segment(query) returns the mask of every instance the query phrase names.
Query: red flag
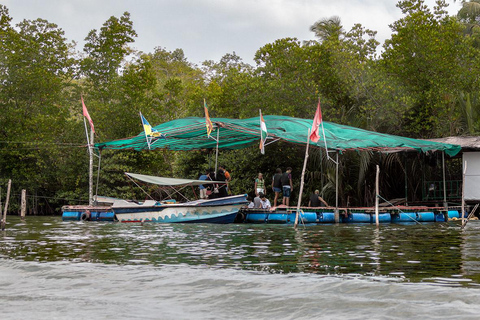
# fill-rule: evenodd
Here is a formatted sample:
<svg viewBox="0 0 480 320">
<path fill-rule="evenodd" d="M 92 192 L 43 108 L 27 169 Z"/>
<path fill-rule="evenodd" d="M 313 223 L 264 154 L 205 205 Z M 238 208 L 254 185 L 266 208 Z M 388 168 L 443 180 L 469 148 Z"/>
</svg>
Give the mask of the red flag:
<svg viewBox="0 0 480 320">
<path fill-rule="evenodd" d="M 83 114 L 88 120 L 92 131 L 95 132 L 94 127 L 93 121 L 92 120 L 84 103 L 83 97 L 81 97 L 82 104 L 83 110 Z"/>
<path fill-rule="evenodd" d="M 317 108 L 313 121 L 313 123 L 310 136 L 310 140 L 314 141 L 312 142 L 317 142 L 319 139 L 320 138 L 319 133 L 319 127 L 322 122 L 322 116 L 320 104 L 320 100 L 319 100 Z"/>
</svg>

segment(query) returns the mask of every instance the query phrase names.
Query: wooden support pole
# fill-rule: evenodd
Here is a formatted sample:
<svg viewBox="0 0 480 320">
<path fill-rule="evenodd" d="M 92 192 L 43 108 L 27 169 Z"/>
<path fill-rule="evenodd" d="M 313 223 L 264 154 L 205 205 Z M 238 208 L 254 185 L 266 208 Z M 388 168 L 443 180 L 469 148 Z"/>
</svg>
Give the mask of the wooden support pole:
<svg viewBox="0 0 480 320">
<path fill-rule="evenodd" d="M 295 228 L 297 227 L 299 214 L 304 184 L 304 177 L 306 169 L 307 162 L 309 154 L 308 153 L 309 149 L 310 133 L 310 129 L 308 129 L 307 140 L 306 151 L 304 161 L 304 163 L 301 176 L 301 182 L 300 187 L 299 196 L 297 204 L 297 208 L 296 213 L 294 227 Z"/>
<path fill-rule="evenodd" d="M 94 134 L 93 130 L 90 130 L 90 134 L 89 155 L 89 205 L 92 206 L 94 205 L 93 192 L 93 170 L 94 140 Z"/>
<path fill-rule="evenodd" d="M 375 216 L 376 226 L 379 227 L 379 174 L 380 172 L 379 165 L 376 165 L 376 175 L 375 186 L 376 190 L 375 203 Z"/>
<path fill-rule="evenodd" d="M 443 178 L 443 198 L 444 202 L 443 205 L 447 212 L 448 212 L 447 194 L 446 187 L 446 183 L 445 158 L 445 151 L 443 151 L 442 154 L 442 160 Z"/>
<path fill-rule="evenodd" d="M 462 226 L 466 225 L 465 224 L 464 211 L 465 213 L 465 202 L 464 198 L 465 194 L 465 177 L 467 169 L 467 161 L 464 162 L 464 167 L 462 179 L 462 197 L 461 202 L 462 200 L 461 207 L 461 212 Z"/>
<path fill-rule="evenodd" d="M 23 220 L 25 219 L 26 211 L 26 202 L 27 204 L 26 197 L 26 190 L 24 189 L 22 189 L 21 196 L 21 220 Z"/>
<path fill-rule="evenodd" d="M 7 190 L 7 194 L 5 206 L 3 214 L 3 218 L 1 222 L 1 230 L 5 230 L 6 224 L 6 216 L 8 208 L 9 202 L 10 193 L 11 189 L 11 179 L 9 179 L 8 184 Z"/>
<path fill-rule="evenodd" d="M 339 223 L 340 221 L 338 204 L 339 196 L 339 182 L 338 184 L 339 176 L 339 153 L 337 149 L 336 154 L 336 184 L 335 182 L 336 188 L 336 195 L 335 208 L 334 217 L 335 223 Z M 328 152 L 327 150 L 327 154 L 328 156 Z"/>
<path fill-rule="evenodd" d="M 215 178 L 217 174 L 218 160 L 219 143 L 219 141 L 220 127 L 217 126 L 217 135 L 216 146 L 216 150 L 215 167 Z"/>
</svg>

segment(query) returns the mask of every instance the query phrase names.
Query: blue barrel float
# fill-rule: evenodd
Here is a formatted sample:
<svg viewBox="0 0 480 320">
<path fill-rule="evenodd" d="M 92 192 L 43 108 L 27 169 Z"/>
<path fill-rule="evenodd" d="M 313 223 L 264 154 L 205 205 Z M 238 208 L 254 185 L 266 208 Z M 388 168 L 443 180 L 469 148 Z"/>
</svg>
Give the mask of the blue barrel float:
<svg viewBox="0 0 480 320">
<path fill-rule="evenodd" d="M 63 206 L 62 209 L 62 220 L 65 221 L 115 221 L 115 215 L 111 207 L 105 206 L 92 206 L 94 207 L 86 206 Z"/>
<path fill-rule="evenodd" d="M 321 223 L 335 223 L 335 216 L 334 212 L 320 212 L 317 214 L 318 222 Z"/>
</svg>

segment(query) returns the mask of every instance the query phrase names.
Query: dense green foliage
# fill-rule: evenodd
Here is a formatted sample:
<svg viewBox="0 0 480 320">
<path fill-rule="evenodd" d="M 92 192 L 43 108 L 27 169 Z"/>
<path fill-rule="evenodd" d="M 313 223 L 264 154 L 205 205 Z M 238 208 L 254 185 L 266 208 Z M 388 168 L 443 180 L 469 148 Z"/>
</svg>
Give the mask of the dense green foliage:
<svg viewBox="0 0 480 320">
<path fill-rule="evenodd" d="M 397 3 L 404 16 L 390 26 L 393 33 L 381 49 L 373 31 L 356 24 L 351 30 L 344 30 L 339 17 L 327 17 L 313 23 L 311 28 L 318 40 L 302 42 L 294 38 L 279 39 L 258 49 L 254 57 L 255 65 L 249 65 L 234 53 L 225 55 L 220 61 L 206 61 L 200 66 L 190 63 L 180 48 L 172 51 L 158 47 L 151 53 L 134 52 L 130 47 L 137 35 L 128 11 L 120 17 L 110 17 L 100 29 L 89 31 L 82 53 L 76 52 L 74 43 L 68 42 L 59 26 L 42 19 L 25 20 L 13 26 L 7 7 L 0 5 L 0 108 L 0 185 L 4 186 L 7 179 L 12 179 L 16 196 L 24 188 L 38 197 L 35 208 L 44 213 L 58 212 L 60 206 L 75 199 L 87 199 L 88 162 L 80 100 L 83 96 L 96 127 L 95 141 L 105 141 L 134 135 L 143 130 L 137 113 L 142 112 L 152 125 L 187 116 L 203 116 L 203 98 L 207 100 L 211 117 L 245 118 L 257 116 L 259 108 L 265 114 L 313 118 L 317 102 L 321 98 L 323 115 L 326 120 L 382 132 L 420 138 L 480 133 L 480 4 L 479 0 L 465 1 L 457 17 L 447 16 L 445 1 L 439 0 L 434 8 L 430 8 L 421 0 L 404 0 Z M 99 194 L 131 198 L 143 197 L 122 175 L 127 171 L 166 176 L 196 178 L 200 172 L 213 165 L 214 149 L 195 152 L 103 152 Z M 382 179 L 385 197 L 404 196 L 403 175 L 406 167 L 424 177 L 431 171 L 422 156 L 382 155 L 361 152 L 341 155 L 340 204 L 372 205 L 375 163 L 389 170 Z M 276 168 L 294 167 L 295 188 L 298 192 L 304 149 L 281 143 L 270 147 L 264 157 L 257 148 L 220 153 L 220 160 L 233 175 L 232 187 L 235 192 L 252 192 L 254 179 L 258 172 L 264 172 L 268 184 Z M 335 169 L 322 150 L 312 150 L 306 178 L 306 193 L 319 188 L 332 204 L 335 188 Z M 418 198 L 421 180 L 412 178 L 409 197 Z"/>
</svg>

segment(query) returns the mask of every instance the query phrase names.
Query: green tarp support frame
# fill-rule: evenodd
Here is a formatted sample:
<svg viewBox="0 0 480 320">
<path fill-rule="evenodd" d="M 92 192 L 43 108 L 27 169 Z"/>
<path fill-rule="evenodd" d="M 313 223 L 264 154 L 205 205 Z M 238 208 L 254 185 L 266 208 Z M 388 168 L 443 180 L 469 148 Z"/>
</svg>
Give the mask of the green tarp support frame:
<svg viewBox="0 0 480 320">
<path fill-rule="evenodd" d="M 443 151 L 450 156 L 455 156 L 461 149 L 459 145 L 448 144 L 385 134 L 324 121 L 324 126 L 327 145 L 329 150 L 342 152 L 349 150 L 366 150 L 384 152 L 413 151 L 423 152 Z M 205 119 L 197 117 L 189 117 L 166 122 L 153 128 L 165 135 L 166 139 L 158 139 L 151 142 L 150 149 L 188 150 L 211 149 L 216 148 L 217 141 L 207 137 Z M 259 143 L 260 135 L 260 124 L 259 117 L 245 119 L 211 118 L 216 130 L 220 130 L 219 148 L 229 150 L 245 148 Z M 308 129 L 312 127 L 312 120 L 282 116 L 266 115 L 264 119 L 268 130 L 268 137 L 302 145 L 306 144 Z M 102 149 L 121 149 L 148 150 L 148 144 L 142 131 L 137 136 L 113 141 L 95 144 L 95 148 Z M 323 136 L 317 143 L 312 143 L 312 147 L 324 148 Z"/>
</svg>

